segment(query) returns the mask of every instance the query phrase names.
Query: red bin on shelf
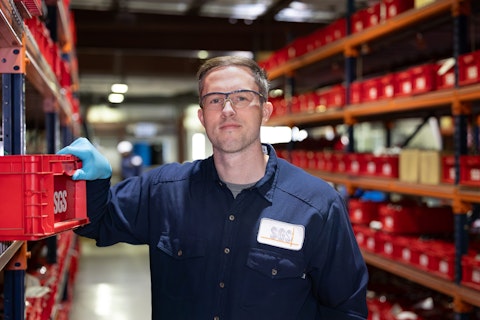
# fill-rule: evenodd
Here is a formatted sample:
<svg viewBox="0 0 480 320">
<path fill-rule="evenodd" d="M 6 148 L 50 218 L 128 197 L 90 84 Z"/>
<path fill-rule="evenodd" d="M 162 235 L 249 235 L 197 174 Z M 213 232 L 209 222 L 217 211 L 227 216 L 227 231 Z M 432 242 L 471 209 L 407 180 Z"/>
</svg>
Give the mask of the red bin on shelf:
<svg viewBox="0 0 480 320">
<path fill-rule="evenodd" d="M 0 240 L 4 241 L 23 240 L 36 240 L 89 223 L 86 213 L 86 181 L 75 181 L 70 178 L 75 170 L 81 167 L 81 161 L 76 157 L 69 155 L 10 155 L 0 157 L 0 201 L 2 205 L 0 212 Z"/>
</svg>

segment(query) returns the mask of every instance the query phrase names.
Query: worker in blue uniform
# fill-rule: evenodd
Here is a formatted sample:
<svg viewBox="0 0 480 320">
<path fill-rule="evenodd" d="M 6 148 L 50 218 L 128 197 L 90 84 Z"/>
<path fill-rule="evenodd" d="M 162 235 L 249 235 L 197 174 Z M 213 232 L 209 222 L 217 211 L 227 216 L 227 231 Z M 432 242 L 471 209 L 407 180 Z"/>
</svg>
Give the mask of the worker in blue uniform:
<svg viewBox="0 0 480 320">
<path fill-rule="evenodd" d="M 79 138 L 58 153 L 77 155 L 83 162 L 83 168 L 76 171 L 72 179 L 87 179 L 87 209 L 91 223 L 78 229 L 78 234 L 95 239 L 98 246 L 107 246 L 120 242 L 149 245 L 152 300 L 152 320 L 310 320 L 367 319 L 366 294 L 368 272 L 350 225 L 344 199 L 329 184 L 277 157 L 274 147 L 260 142 L 260 126 L 268 122 L 273 106 L 268 100 L 268 81 L 265 72 L 251 59 L 230 56 L 213 58 L 201 65 L 198 73 L 200 104 L 198 116 L 213 147 L 213 156 L 192 162 L 166 164 L 110 187 L 111 166 L 86 138 Z"/>
<path fill-rule="evenodd" d="M 131 177 L 140 175 L 142 173 L 143 165 L 143 159 L 138 155 L 133 152 L 133 144 L 129 141 L 124 140 L 117 144 L 117 150 L 121 156 L 121 165 L 120 170 L 121 168 L 120 176 L 121 180 L 123 180 Z"/>
</svg>

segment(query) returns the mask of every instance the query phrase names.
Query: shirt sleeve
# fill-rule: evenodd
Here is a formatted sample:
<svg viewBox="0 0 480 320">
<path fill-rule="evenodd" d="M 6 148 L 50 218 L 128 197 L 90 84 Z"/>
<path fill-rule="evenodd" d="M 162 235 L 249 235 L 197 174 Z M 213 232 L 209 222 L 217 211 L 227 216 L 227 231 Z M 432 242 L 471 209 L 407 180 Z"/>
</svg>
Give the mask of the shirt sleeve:
<svg viewBox="0 0 480 320">
<path fill-rule="evenodd" d="M 328 319 L 332 320 L 339 319 L 367 319 L 368 311 L 366 303 L 366 292 L 368 280 L 368 272 L 363 258 L 355 238 L 344 201 L 339 194 L 331 204 L 327 215 L 324 227 L 319 234 L 314 256 L 313 267 L 311 274 L 314 284 L 314 294 L 317 298 L 319 314 L 316 319 Z"/>
<path fill-rule="evenodd" d="M 110 188 L 110 179 L 87 181 L 87 212 L 90 223 L 76 230 L 77 234 L 97 240 L 97 246 L 108 246 L 120 242 L 124 242 L 132 244 L 145 244 L 148 231 L 148 214 L 139 215 L 142 212 L 148 212 L 147 208 L 141 207 L 149 202 L 141 200 L 146 192 L 142 177 L 135 177 L 118 183 L 112 188 Z"/>
</svg>

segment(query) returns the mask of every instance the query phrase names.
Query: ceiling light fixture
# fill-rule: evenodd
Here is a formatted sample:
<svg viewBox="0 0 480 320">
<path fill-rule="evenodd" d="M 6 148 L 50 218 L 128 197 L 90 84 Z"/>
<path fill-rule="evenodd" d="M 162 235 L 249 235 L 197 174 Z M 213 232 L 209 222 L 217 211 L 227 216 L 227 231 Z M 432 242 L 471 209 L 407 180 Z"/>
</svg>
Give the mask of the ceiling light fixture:
<svg viewBox="0 0 480 320">
<path fill-rule="evenodd" d="M 114 93 L 118 93 L 123 94 L 127 92 L 128 90 L 128 85 L 124 83 L 113 83 L 111 87 L 111 91 Z"/>
<path fill-rule="evenodd" d="M 120 93 L 110 93 L 108 97 L 108 101 L 111 103 L 115 103 L 116 104 L 120 103 L 124 101 L 124 95 Z"/>
</svg>

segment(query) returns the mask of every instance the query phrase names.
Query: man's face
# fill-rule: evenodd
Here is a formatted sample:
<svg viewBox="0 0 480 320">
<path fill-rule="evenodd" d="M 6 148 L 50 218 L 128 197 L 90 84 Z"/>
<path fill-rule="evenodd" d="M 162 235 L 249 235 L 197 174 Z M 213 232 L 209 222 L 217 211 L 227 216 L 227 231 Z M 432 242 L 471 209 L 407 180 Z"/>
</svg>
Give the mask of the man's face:
<svg viewBox="0 0 480 320">
<path fill-rule="evenodd" d="M 269 119 L 272 109 L 272 105 L 268 102 L 262 104 L 262 101 L 258 95 L 253 95 L 254 97 L 252 101 L 248 106 L 241 108 L 232 105 L 232 101 L 227 99 L 223 107 L 217 108 L 210 108 L 206 104 L 198 112 L 198 116 L 202 124 L 205 128 L 207 135 L 212 144 L 215 151 L 219 152 L 232 153 L 242 151 L 255 143 L 260 141 L 260 126 Z M 203 90 L 200 94 L 202 97 L 209 93 L 216 92 L 230 92 L 238 90 L 248 90 L 259 91 L 249 68 L 230 66 L 216 69 L 212 71 L 205 77 Z"/>
</svg>

